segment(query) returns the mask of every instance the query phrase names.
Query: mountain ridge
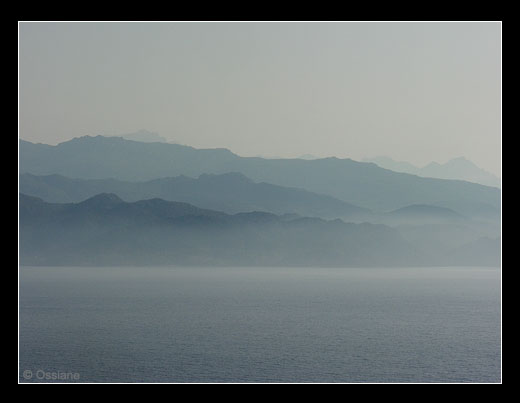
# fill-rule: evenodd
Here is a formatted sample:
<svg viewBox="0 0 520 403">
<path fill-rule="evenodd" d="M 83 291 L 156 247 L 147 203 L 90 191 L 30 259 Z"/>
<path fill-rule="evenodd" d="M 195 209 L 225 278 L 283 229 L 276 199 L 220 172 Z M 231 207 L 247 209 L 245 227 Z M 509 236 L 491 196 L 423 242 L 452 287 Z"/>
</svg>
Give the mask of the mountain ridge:
<svg viewBox="0 0 520 403">
<path fill-rule="evenodd" d="M 493 174 L 479 167 L 471 161 L 463 157 L 457 157 L 450 160 L 443 164 L 435 162 L 431 162 L 422 167 L 418 167 L 406 161 L 396 161 L 389 157 L 382 156 L 371 158 L 364 158 L 363 162 L 371 162 L 383 168 L 399 172 L 407 173 L 424 177 L 432 177 L 442 179 L 463 180 L 480 184 L 500 188 L 500 179 Z"/>
<path fill-rule="evenodd" d="M 372 163 L 360 162 L 349 159 L 328 158 L 313 160 L 291 159 L 265 159 L 254 157 L 241 157 L 226 149 L 201 149 L 173 144 L 145 143 L 116 138 L 99 136 L 95 137 L 86 136 L 52 146 L 40 146 L 20 141 L 20 173 L 31 173 L 37 175 L 58 174 L 87 179 L 99 179 L 112 178 L 131 181 L 140 181 L 163 177 L 182 175 L 196 177 L 202 174 L 221 174 L 227 172 L 239 172 L 257 182 L 267 182 L 275 185 L 301 188 L 312 192 L 328 195 L 358 206 L 379 211 L 387 211 L 412 204 L 456 203 L 460 204 L 477 202 L 490 205 L 496 208 L 500 208 L 500 189 L 464 181 L 427 178 L 387 170 Z"/>
<path fill-rule="evenodd" d="M 74 179 L 57 174 L 42 176 L 27 174 L 20 175 L 19 187 L 21 192 L 42 198 L 50 202 L 77 202 L 95 194 L 106 192 L 114 193 L 128 202 L 155 197 L 173 201 L 181 201 L 210 209 L 222 210 L 228 214 L 253 210 L 259 210 L 280 214 L 295 213 L 300 215 L 317 216 L 327 218 L 348 217 L 352 219 L 359 219 L 370 214 L 369 210 L 353 205 L 330 196 L 318 194 L 301 189 L 278 186 L 264 182 L 256 183 L 241 173 L 232 172 L 223 174 L 202 174 L 197 178 L 191 178 L 184 175 L 167 178 L 159 178 L 144 182 L 132 182 L 109 179 L 102 180 Z"/>
<path fill-rule="evenodd" d="M 496 265 L 500 258 L 499 243 L 494 239 L 480 238 L 460 248 L 453 248 L 451 254 L 434 253 L 403 238 L 399 231 L 384 224 L 360 223 L 346 223 L 340 219 L 328 220 L 312 217 L 285 217 L 264 212 L 237 213 L 232 215 L 217 211 L 204 209 L 186 203 L 165 201 L 157 198 L 127 203 L 111 194 L 100 194 L 78 203 L 48 203 L 39 198 L 19 194 L 19 237 L 20 263 L 26 265 L 70 265 L 74 266 L 133 265 L 201 265 L 260 266 L 373 267 L 462 265 L 479 260 L 479 245 L 486 255 L 480 260 L 487 265 Z"/>
<path fill-rule="evenodd" d="M 206 210 L 185 203 L 169 202 L 159 199 L 142 200 L 131 203 L 120 201 L 109 195 L 97 195 L 79 203 L 59 204 L 47 203 L 40 199 L 20 194 L 20 259 L 23 264 L 42 265 L 93 265 L 130 264 L 153 265 L 157 264 L 262 265 L 349 265 L 368 266 L 386 264 L 400 264 L 409 260 L 417 263 L 418 257 L 411 246 L 392 228 L 382 225 L 344 223 L 341 219 L 328 221 L 318 218 L 299 217 L 287 220 L 273 214 L 262 212 L 252 212 L 229 215 L 218 211 Z M 109 201 L 112 207 L 107 209 L 98 200 Z"/>
</svg>

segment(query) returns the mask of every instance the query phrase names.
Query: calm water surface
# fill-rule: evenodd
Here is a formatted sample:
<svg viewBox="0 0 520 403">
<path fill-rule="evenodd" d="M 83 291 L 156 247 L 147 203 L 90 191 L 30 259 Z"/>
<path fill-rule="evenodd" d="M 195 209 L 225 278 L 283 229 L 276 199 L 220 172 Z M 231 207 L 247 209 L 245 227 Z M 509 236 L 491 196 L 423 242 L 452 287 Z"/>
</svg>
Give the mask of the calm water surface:
<svg viewBox="0 0 520 403">
<path fill-rule="evenodd" d="M 21 382 L 48 381 L 40 378 L 61 372 L 79 377 L 79 382 L 501 382 L 500 268 L 405 268 L 399 269 L 251 268 L 21 267 L 20 271 L 19 364 Z"/>
</svg>

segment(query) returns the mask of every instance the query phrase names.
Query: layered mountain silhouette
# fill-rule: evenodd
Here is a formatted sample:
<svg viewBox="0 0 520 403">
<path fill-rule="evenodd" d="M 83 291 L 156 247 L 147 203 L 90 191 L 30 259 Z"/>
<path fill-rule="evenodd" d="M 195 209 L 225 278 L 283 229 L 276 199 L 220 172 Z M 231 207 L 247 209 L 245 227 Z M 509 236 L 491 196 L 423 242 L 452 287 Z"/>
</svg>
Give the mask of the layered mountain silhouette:
<svg viewBox="0 0 520 403">
<path fill-rule="evenodd" d="M 372 213 L 367 209 L 361 208 L 335 198 L 306 191 L 301 189 L 284 187 L 265 183 L 256 183 L 239 173 L 228 173 L 220 175 L 202 174 L 197 179 L 184 176 L 157 179 L 143 182 L 133 182 L 110 179 L 93 180 L 73 179 L 58 175 L 37 176 L 29 174 L 20 175 L 19 188 L 21 193 L 38 197 L 50 202 L 77 202 L 101 193 L 114 193 L 126 201 L 134 201 L 151 198 L 161 198 L 166 200 L 187 202 L 205 208 L 231 213 L 254 211 L 263 211 L 279 214 L 291 213 L 306 216 L 329 218 L 343 218 L 353 221 L 367 221 Z"/>
<path fill-rule="evenodd" d="M 152 132 L 142 129 L 136 132 L 126 134 L 122 134 L 121 137 L 130 140 L 144 142 L 157 142 L 166 143 L 167 139 L 161 136 L 157 132 Z"/>
<path fill-rule="evenodd" d="M 225 149 L 200 149 L 174 144 L 157 142 L 154 133 L 136 133 L 152 142 L 133 141 L 119 137 L 87 136 L 53 146 L 20 141 L 19 170 L 19 210 L 20 262 L 29 265 L 169 265 L 370 266 L 500 265 L 500 189 L 466 181 L 429 178 L 388 170 L 371 163 L 335 158 L 313 159 L 270 159 L 241 157 Z"/>
<path fill-rule="evenodd" d="M 476 210 L 471 207 L 477 205 L 499 216 L 500 202 L 500 189 L 463 181 L 426 178 L 384 169 L 373 163 L 359 162 L 348 159 L 329 158 L 312 160 L 294 159 L 270 159 L 241 157 L 225 149 L 199 149 L 175 144 L 161 143 L 146 143 L 127 140 L 120 137 L 86 136 L 52 146 L 43 144 L 35 144 L 20 140 L 20 172 L 38 175 L 58 174 L 82 179 L 103 179 L 110 178 L 129 181 L 147 181 L 152 179 L 184 175 L 196 178 L 203 174 L 222 174 L 230 172 L 239 172 L 256 182 L 265 182 L 280 186 L 294 187 L 330 196 L 363 208 L 384 212 L 415 204 L 426 204 L 451 208 L 464 216 L 473 216 Z"/>
<path fill-rule="evenodd" d="M 398 231 L 384 225 L 346 223 L 338 219 L 329 221 L 317 218 L 280 216 L 264 212 L 229 214 L 197 207 L 187 203 L 165 201 L 158 198 L 127 203 L 114 194 L 102 193 L 78 203 L 48 203 L 39 198 L 20 194 L 19 202 L 20 232 L 20 263 L 27 265 L 181 265 L 354 266 L 406 266 L 450 264 L 454 262 L 461 264 L 478 257 L 472 248 L 469 258 L 463 249 L 454 251 L 451 259 L 421 250 L 403 238 Z M 500 252 L 492 244 L 486 250 L 486 260 L 494 264 Z"/>
<path fill-rule="evenodd" d="M 495 239 L 500 237 L 500 221 L 492 219 L 486 220 L 474 220 L 460 214 L 448 208 L 428 205 L 411 205 L 380 215 L 371 221 L 388 225 L 398 230 L 403 237 L 423 252 L 432 256 L 450 256 L 454 262 L 458 261 L 455 257 L 458 249 L 474 243 L 481 239 Z M 474 253 L 472 259 L 469 254 L 470 248 L 466 248 L 466 252 L 460 254 L 468 257 L 467 263 L 483 253 L 484 249 L 480 252 Z M 493 261 L 498 265 L 498 253 L 494 253 Z"/>
<path fill-rule="evenodd" d="M 45 203 L 42 199 L 20 194 L 20 259 L 22 264 L 37 265 L 102 265 L 107 264 L 153 265 L 157 264 L 216 265 L 286 265 L 359 266 L 402 265 L 408 262 L 420 263 L 420 258 L 409 243 L 402 239 L 398 232 L 386 226 L 367 224 L 347 224 L 340 220 L 328 221 L 316 218 L 289 218 L 263 212 L 242 213 L 231 215 L 216 211 L 198 208 L 189 204 L 155 199 L 126 203 L 116 195 L 104 193 L 78 203 L 57 204 Z"/>
<path fill-rule="evenodd" d="M 427 205 L 411 205 L 389 212 L 384 216 L 387 222 L 393 222 L 401 224 L 413 224 L 436 223 L 447 222 L 454 223 L 452 222 L 459 223 L 465 221 L 467 218 L 451 209 L 442 207 Z"/>
<path fill-rule="evenodd" d="M 480 168 L 470 161 L 463 157 L 454 158 L 443 164 L 432 162 L 423 167 L 418 167 L 407 162 L 399 161 L 395 161 L 389 157 L 381 156 L 374 158 L 367 158 L 362 161 L 367 162 L 372 162 L 383 168 L 392 170 L 398 172 L 402 172 L 416 175 L 424 177 L 431 177 L 445 179 L 452 179 L 469 181 L 489 186 L 500 187 L 500 181 L 498 177 Z"/>
</svg>

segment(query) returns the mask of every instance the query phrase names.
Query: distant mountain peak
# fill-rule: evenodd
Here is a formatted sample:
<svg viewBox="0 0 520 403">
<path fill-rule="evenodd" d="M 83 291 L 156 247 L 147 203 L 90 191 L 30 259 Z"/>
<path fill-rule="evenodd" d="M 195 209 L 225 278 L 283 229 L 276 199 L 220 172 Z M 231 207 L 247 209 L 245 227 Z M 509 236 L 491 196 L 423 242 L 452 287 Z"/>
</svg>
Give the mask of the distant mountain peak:
<svg viewBox="0 0 520 403">
<path fill-rule="evenodd" d="M 77 204 L 80 205 L 100 207 L 110 207 L 125 202 L 119 197 L 113 193 L 100 193 L 81 202 Z"/>
<path fill-rule="evenodd" d="M 469 167 L 481 169 L 479 168 L 478 168 L 476 164 L 469 160 L 464 157 L 456 157 L 458 158 L 454 158 L 445 163 L 444 165 L 448 165 L 453 164 L 469 166 Z"/>
<path fill-rule="evenodd" d="M 445 163 L 447 164 L 451 162 L 462 162 L 473 166 L 477 166 L 474 162 L 464 156 L 460 156 L 451 159 Z"/>
<path fill-rule="evenodd" d="M 229 180 L 245 182 L 253 182 L 252 180 L 243 174 L 239 172 L 227 172 L 229 173 L 217 174 L 203 174 L 199 175 L 198 179 L 201 180 Z"/>
<path fill-rule="evenodd" d="M 158 133 L 149 131 L 144 129 L 141 129 L 132 133 L 122 134 L 119 136 L 125 139 L 130 140 L 142 142 L 153 142 L 166 143 L 167 139 L 159 135 Z"/>
<path fill-rule="evenodd" d="M 320 158 L 312 154 L 304 154 L 296 158 L 300 159 L 309 160 L 319 159 Z"/>
<path fill-rule="evenodd" d="M 500 187 L 500 180 L 494 175 L 480 168 L 474 163 L 463 156 L 457 157 L 450 160 L 443 164 L 433 161 L 420 168 L 410 163 L 401 161 L 396 161 L 389 157 L 385 156 L 381 156 L 373 158 L 366 158 L 362 160 L 365 162 L 372 162 L 383 168 L 398 172 L 402 172 L 424 177 L 430 177 L 442 179 L 461 180 L 480 184 L 488 186 Z"/>
</svg>

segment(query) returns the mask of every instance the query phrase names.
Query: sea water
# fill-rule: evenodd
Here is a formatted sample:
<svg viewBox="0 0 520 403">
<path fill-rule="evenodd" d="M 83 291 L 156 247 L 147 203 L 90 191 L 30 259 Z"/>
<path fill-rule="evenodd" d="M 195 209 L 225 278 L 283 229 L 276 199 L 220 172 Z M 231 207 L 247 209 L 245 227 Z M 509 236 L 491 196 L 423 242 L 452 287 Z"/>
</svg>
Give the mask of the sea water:
<svg viewBox="0 0 520 403">
<path fill-rule="evenodd" d="M 501 382 L 501 268 L 458 267 L 454 268 L 286 268 L 111 267 L 21 267 L 19 273 L 19 382 Z"/>
</svg>

